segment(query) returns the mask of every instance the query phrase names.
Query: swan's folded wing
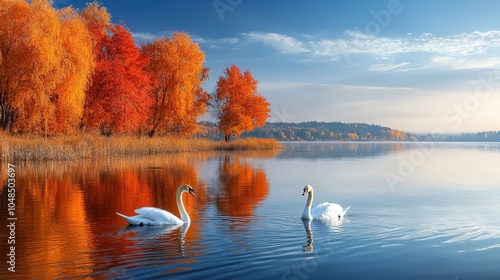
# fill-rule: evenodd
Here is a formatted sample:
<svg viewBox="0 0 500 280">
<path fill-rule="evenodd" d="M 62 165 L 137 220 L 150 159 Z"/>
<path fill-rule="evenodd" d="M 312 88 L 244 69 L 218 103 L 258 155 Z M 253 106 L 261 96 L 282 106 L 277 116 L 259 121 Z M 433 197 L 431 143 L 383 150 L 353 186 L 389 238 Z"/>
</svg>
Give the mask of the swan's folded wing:
<svg viewBox="0 0 500 280">
<path fill-rule="evenodd" d="M 144 218 L 164 224 L 181 224 L 184 222 L 171 213 L 162 209 L 157 208 L 153 207 L 141 207 L 143 208 L 136 209 L 135 212 L 141 216 L 143 218 Z"/>
<path fill-rule="evenodd" d="M 152 221 L 148 219 L 142 217 L 138 215 L 139 216 L 134 216 L 130 217 L 116 212 L 116 214 L 117 214 L 125 219 L 129 224 L 130 225 L 150 225 Z"/>
<path fill-rule="evenodd" d="M 325 202 L 318 205 L 311 210 L 311 216 L 316 219 L 324 220 L 333 219 L 338 219 L 340 215 L 341 217 L 344 216 L 344 211 L 341 205 L 335 203 L 331 203 Z"/>
</svg>

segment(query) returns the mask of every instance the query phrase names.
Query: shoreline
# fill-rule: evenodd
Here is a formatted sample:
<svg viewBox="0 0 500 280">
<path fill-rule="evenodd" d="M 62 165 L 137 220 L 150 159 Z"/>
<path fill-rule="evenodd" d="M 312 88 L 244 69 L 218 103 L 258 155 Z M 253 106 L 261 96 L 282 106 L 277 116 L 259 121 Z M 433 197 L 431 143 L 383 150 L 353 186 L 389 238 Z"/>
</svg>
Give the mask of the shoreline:
<svg viewBox="0 0 500 280">
<path fill-rule="evenodd" d="M 78 160 L 83 159 L 114 157 L 143 156 L 185 152 L 214 151 L 222 150 L 233 151 L 264 150 L 280 150 L 284 147 L 276 139 L 268 138 L 249 138 L 239 139 L 229 142 L 218 142 L 200 138 L 162 137 L 156 137 L 119 135 L 108 137 L 85 133 L 77 135 L 66 135 L 46 138 L 38 136 L 21 135 L 23 136 L 0 135 L 0 160 L 13 162 L 22 161 Z"/>
</svg>

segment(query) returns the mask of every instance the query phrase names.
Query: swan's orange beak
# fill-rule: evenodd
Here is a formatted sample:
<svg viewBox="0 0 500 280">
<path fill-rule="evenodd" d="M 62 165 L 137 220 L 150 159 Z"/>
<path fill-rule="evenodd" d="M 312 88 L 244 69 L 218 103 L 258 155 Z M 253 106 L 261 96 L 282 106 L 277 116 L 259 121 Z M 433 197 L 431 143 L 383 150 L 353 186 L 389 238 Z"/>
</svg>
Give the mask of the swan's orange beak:
<svg viewBox="0 0 500 280">
<path fill-rule="evenodd" d="M 196 195 L 194 191 L 194 189 L 189 189 L 189 194 L 191 194 L 191 195 L 196 197 Z"/>
<path fill-rule="evenodd" d="M 304 196 L 307 192 L 304 188 L 302 196 Z"/>
</svg>

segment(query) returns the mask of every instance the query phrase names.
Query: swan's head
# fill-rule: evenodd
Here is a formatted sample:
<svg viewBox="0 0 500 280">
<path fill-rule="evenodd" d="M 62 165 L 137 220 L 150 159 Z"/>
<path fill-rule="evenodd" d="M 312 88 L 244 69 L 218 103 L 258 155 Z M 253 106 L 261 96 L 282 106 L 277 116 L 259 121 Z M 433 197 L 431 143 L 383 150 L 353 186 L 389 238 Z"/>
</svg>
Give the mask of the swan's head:
<svg viewBox="0 0 500 280">
<path fill-rule="evenodd" d="M 193 188 L 189 185 L 188 184 L 184 184 L 180 186 L 181 193 L 182 192 L 187 192 L 193 196 L 197 196 L 196 195 Z"/>
<path fill-rule="evenodd" d="M 312 186 L 310 185 L 306 185 L 303 190 L 303 195 L 302 193 L 303 197 L 306 193 L 308 193 L 312 191 Z"/>
</svg>

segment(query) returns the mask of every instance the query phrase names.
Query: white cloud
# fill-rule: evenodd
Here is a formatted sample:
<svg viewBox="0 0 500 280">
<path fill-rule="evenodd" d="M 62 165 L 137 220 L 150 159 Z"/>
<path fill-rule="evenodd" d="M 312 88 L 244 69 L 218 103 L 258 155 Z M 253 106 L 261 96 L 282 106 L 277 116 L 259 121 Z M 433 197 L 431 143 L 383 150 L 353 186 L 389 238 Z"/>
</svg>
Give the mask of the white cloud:
<svg viewBox="0 0 500 280">
<path fill-rule="evenodd" d="M 402 68 L 405 66 L 409 65 L 408 61 L 403 63 L 395 64 L 380 64 L 372 65 L 369 69 L 369 70 L 379 72 L 385 71 L 389 71 Z"/>
<path fill-rule="evenodd" d="M 382 59 L 394 59 L 406 54 L 426 54 L 435 57 L 430 62 L 430 66 L 439 64 L 445 66 L 437 60 L 445 57 L 463 62 L 457 64 L 450 60 L 449 64 L 458 69 L 474 69 L 482 67 L 493 68 L 499 68 L 499 61 L 484 60 L 479 63 L 475 62 L 478 56 L 487 56 L 490 51 L 492 56 L 496 56 L 496 52 L 500 46 L 500 31 L 496 30 L 481 32 L 477 31 L 446 36 L 437 36 L 430 33 L 424 33 L 419 36 L 414 35 L 394 38 L 379 37 L 355 31 L 347 30 L 345 38 L 331 39 L 318 39 L 310 38 L 303 40 L 286 35 L 273 33 L 254 32 L 243 34 L 249 41 L 262 43 L 273 47 L 283 53 L 296 54 L 308 53 L 320 57 L 328 57 L 333 60 L 348 59 L 353 55 L 363 54 Z M 405 67 L 413 66 L 408 62 L 372 65 L 369 69 L 373 71 L 381 71 L 400 70 Z"/>
<path fill-rule="evenodd" d="M 292 37 L 275 33 L 268 33 L 253 32 L 249 33 L 242 33 L 249 41 L 256 42 L 260 42 L 273 47 L 279 50 L 283 53 L 290 53 L 294 54 L 299 53 L 309 52 L 310 50 L 304 46 L 305 44 L 299 40 Z"/>
<path fill-rule="evenodd" d="M 495 57 L 491 58 L 478 58 L 474 59 L 460 58 L 448 56 L 439 56 L 432 58 L 430 62 L 427 66 L 429 68 L 446 68 L 455 70 L 468 69 L 500 69 L 500 58 Z"/>
<path fill-rule="evenodd" d="M 139 32 L 137 33 L 132 33 L 132 36 L 136 39 L 142 40 L 144 41 L 148 41 L 152 40 L 156 38 L 158 38 L 158 36 L 153 34 L 147 33 Z"/>
<path fill-rule="evenodd" d="M 232 37 L 233 38 L 225 38 L 215 39 L 211 38 L 193 37 L 193 41 L 211 48 L 219 48 L 230 45 L 235 45 L 239 43 L 241 39 Z"/>
</svg>

